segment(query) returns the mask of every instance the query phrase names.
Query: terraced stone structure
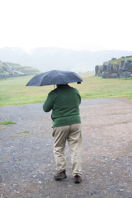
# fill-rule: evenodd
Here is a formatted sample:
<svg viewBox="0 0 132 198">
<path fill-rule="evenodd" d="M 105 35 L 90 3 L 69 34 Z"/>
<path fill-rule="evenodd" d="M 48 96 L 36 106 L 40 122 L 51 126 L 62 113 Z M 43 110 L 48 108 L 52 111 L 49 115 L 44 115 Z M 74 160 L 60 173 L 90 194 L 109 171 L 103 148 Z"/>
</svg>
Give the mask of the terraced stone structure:
<svg viewBox="0 0 132 198">
<path fill-rule="evenodd" d="M 122 57 L 119 59 L 114 58 L 111 60 L 107 62 L 106 62 L 102 65 L 97 65 L 95 68 L 95 74 L 96 76 L 100 76 L 104 78 L 127 78 L 132 77 L 132 56 L 125 56 L 127 57 Z"/>
</svg>

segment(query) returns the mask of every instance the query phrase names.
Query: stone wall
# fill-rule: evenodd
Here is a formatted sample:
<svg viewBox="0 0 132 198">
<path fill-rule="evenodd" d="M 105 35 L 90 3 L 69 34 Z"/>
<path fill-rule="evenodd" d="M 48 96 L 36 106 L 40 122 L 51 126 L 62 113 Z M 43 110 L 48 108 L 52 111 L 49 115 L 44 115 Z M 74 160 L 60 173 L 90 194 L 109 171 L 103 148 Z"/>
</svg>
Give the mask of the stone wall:
<svg viewBox="0 0 132 198">
<path fill-rule="evenodd" d="M 112 63 L 112 61 L 108 62 L 105 62 L 103 65 L 99 66 L 97 65 L 95 68 L 95 74 L 96 76 L 100 76 L 104 78 L 125 78 L 132 77 L 132 60 L 127 60 L 126 59 L 122 60 L 119 64 L 115 63 Z"/>
</svg>

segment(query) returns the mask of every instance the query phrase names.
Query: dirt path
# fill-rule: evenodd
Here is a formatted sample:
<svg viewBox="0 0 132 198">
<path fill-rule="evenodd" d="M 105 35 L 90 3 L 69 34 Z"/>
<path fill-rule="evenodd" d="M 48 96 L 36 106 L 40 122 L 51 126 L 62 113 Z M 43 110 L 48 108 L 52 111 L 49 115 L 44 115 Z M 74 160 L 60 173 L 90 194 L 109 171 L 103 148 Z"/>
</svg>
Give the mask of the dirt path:
<svg viewBox="0 0 132 198">
<path fill-rule="evenodd" d="M 0 121 L 5 121 L 9 120 L 17 123 L 13 125 L 0 125 L 0 198 L 132 198 L 132 102 L 126 99 L 122 99 L 106 99 L 84 100 L 81 105 L 82 130 L 83 134 L 83 147 L 82 154 L 84 175 L 82 184 L 74 184 L 72 179 L 70 159 L 68 149 L 66 149 L 67 163 L 67 172 L 68 178 L 62 182 L 55 182 L 53 179 L 53 175 L 55 171 L 54 160 L 52 150 L 52 144 L 53 142 L 51 134 L 52 132 L 50 115 L 43 112 L 41 104 L 10 106 L 0 107 Z"/>
</svg>

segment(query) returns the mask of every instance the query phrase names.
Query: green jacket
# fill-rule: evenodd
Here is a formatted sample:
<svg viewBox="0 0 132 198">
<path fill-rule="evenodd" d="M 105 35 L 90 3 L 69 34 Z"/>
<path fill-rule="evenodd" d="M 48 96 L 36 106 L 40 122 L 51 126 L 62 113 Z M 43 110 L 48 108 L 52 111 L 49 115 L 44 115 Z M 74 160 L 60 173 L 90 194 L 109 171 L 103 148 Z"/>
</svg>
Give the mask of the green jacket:
<svg viewBox="0 0 132 198">
<path fill-rule="evenodd" d="M 74 88 L 73 88 L 68 85 L 61 85 L 49 93 L 47 98 L 43 106 L 43 110 L 46 112 L 52 111 L 51 117 L 53 121 L 53 127 L 58 126 L 63 126 L 77 123 L 81 123 L 80 119 L 79 106 L 81 102 L 81 98 L 78 91 Z"/>
</svg>

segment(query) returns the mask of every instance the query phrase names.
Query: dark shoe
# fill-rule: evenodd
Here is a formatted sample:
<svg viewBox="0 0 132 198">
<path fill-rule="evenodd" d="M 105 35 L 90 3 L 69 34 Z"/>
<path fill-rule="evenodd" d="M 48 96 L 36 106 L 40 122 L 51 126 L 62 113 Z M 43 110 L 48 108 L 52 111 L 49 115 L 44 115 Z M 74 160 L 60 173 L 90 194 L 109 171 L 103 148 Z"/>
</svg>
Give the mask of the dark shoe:
<svg viewBox="0 0 132 198">
<path fill-rule="evenodd" d="M 74 177 L 74 183 L 78 184 L 82 182 L 82 180 L 81 175 L 80 177 L 77 173 Z"/>
<path fill-rule="evenodd" d="M 60 181 L 66 178 L 67 178 L 65 169 L 64 171 L 60 172 L 57 173 L 54 177 L 54 178 L 56 181 Z"/>
</svg>

